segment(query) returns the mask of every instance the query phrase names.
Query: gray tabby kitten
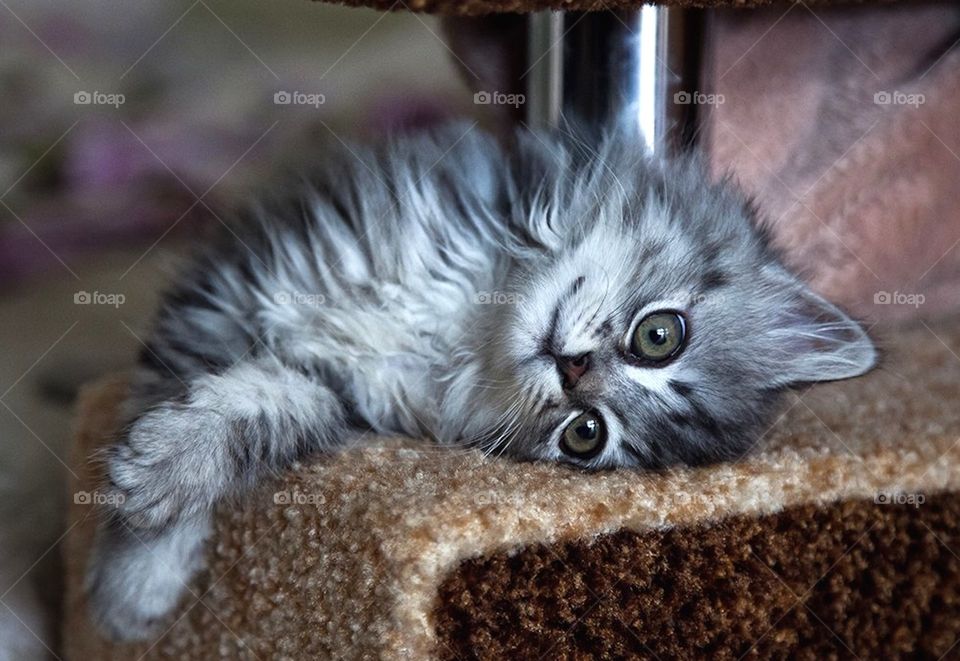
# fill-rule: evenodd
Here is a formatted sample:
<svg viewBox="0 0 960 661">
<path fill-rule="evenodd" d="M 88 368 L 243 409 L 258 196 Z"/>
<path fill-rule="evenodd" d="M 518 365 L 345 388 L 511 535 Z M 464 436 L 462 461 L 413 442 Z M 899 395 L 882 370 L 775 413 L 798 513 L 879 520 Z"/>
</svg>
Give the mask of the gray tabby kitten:
<svg viewBox="0 0 960 661">
<path fill-rule="evenodd" d="M 222 241 L 205 249 L 163 305 L 134 381 L 129 402 L 129 427 L 105 456 L 109 485 L 124 501 L 100 527 L 87 582 L 97 623 L 114 638 L 141 638 L 174 607 L 200 561 L 214 505 L 308 454 L 333 450 L 356 428 L 434 438 L 439 444 L 470 444 L 521 459 L 566 462 L 585 468 L 630 466 L 650 468 L 736 459 L 749 450 L 768 423 L 779 393 L 794 384 L 852 377 L 870 370 L 876 350 L 860 326 L 810 290 L 780 264 L 744 200 L 726 186 L 710 185 L 697 163 L 664 164 L 647 158 L 640 137 L 614 133 L 593 149 L 561 135 L 520 134 L 509 153 L 488 135 L 457 125 L 428 134 L 397 139 L 381 150 L 357 148 L 334 157 L 291 196 L 256 205 Z"/>
</svg>

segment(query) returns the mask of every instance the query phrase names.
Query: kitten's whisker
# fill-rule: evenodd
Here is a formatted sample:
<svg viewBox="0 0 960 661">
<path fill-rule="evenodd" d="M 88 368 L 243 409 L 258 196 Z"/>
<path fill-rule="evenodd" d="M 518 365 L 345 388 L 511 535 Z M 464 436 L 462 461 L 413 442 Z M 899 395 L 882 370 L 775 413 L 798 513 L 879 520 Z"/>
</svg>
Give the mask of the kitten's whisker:
<svg viewBox="0 0 960 661">
<path fill-rule="evenodd" d="M 480 434 L 474 438 L 474 442 L 484 448 L 484 456 L 489 457 L 493 450 L 497 448 L 508 435 L 513 434 L 516 429 L 519 425 L 519 413 L 521 412 L 522 402 L 518 399 L 506 409 L 499 417 L 493 426 L 487 431 Z"/>
<path fill-rule="evenodd" d="M 494 422 L 492 427 L 487 431 L 479 433 L 473 437 L 464 440 L 465 443 L 471 445 L 483 445 L 489 437 L 496 433 L 500 429 L 504 427 L 507 423 L 513 407 L 510 407 L 499 416 Z"/>
</svg>

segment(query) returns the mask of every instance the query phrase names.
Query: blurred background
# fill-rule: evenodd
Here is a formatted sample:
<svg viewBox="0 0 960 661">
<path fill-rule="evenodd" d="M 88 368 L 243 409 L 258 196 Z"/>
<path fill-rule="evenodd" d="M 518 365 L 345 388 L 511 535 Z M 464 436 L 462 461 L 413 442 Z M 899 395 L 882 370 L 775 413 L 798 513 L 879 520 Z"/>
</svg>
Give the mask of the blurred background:
<svg viewBox="0 0 960 661">
<path fill-rule="evenodd" d="M 0 5 L 0 460 L 4 475 L 19 475 L 16 484 L 0 483 L 0 518 L 29 531 L 0 530 L 0 638 L 21 637 L 32 646 L 31 631 L 54 647 L 43 622 L 30 621 L 28 603 L 38 595 L 53 605 L 57 599 L 54 541 L 60 536 L 72 405 L 79 385 L 129 366 L 142 342 L 158 291 L 201 226 L 222 222 L 224 206 L 232 206 L 273 171 L 312 156 L 311 144 L 430 123 L 448 114 L 473 112 L 472 96 L 461 83 L 434 19 L 406 13 L 388 14 L 301 1 L 181 0 L 159 3 L 120 3 L 97 0 L 66 4 L 44 0 L 1 0 Z"/>
<path fill-rule="evenodd" d="M 123 3 L 106 1 L 0 0 L 0 467 L 0 661 L 11 641 L 42 656 L 56 656 L 57 542 L 62 535 L 72 408 L 81 385 L 129 367 L 145 338 L 158 293 L 201 231 L 229 221 L 228 211 L 278 172 L 322 157 L 323 144 L 430 125 L 453 115 L 489 124 L 510 110 L 474 104 L 474 91 L 507 90 L 524 66 L 522 21 L 500 17 L 484 24 L 450 21 L 457 37 L 447 41 L 436 17 L 345 8 L 302 0 L 173 0 L 162 3 Z M 791 3 L 762 9 L 713 13 L 703 75 L 714 104 L 704 109 L 704 139 L 714 174 L 727 173 L 753 196 L 787 258 L 821 291 L 869 324 L 950 315 L 960 308 L 960 149 L 960 5 L 917 3 L 815 9 Z"/>
</svg>

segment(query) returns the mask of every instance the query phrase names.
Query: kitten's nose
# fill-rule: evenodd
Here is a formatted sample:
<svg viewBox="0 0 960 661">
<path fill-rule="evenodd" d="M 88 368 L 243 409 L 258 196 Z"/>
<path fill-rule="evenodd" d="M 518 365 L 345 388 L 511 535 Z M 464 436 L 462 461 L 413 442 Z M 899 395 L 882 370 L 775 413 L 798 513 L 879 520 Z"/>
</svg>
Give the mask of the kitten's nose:
<svg viewBox="0 0 960 661">
<path fill-rule="evenodd" d="M 589 370 L 590 364 L 590 353 L 585 353 L 578 356 L 571 357 L 567 356 L 553 356 L 556 362 L 557 368 L 561 375 L 564 389 L 571 389 L 575 387 L 583 375 Z"/>
</svg>

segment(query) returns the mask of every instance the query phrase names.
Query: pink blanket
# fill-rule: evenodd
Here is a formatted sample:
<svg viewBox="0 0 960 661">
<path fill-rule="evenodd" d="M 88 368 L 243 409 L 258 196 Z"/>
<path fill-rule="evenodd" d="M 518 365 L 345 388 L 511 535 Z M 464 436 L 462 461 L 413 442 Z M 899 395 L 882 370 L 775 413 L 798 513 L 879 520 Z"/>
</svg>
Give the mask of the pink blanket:
<svg viewBox="0 0 960 661">
<path fill-rule="evenodd" d="M 867 319 L 931 316 L 960 305 L 960 46 L 960 6 L 911 4 L 826 9 L 792 5 L 759 10 L 717 12 L 706 59 L 705 82 L 722 103 L 709 107 L 705 141 L 715 172 L 729 171 L 756 199 L 775 230 L 776 239 L 820 291 Z"/>
</svg>

